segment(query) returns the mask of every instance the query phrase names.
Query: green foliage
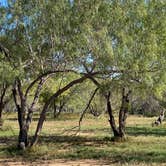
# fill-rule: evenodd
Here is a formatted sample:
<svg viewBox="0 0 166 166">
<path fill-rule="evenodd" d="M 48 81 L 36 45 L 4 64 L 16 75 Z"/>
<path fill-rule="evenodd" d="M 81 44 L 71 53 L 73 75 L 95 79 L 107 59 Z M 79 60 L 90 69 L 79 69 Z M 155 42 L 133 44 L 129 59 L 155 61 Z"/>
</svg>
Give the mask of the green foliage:
<svg viewBox="0 0 166 166">
<path fill-rule="evenodd" d="M 5 58 L 3 54 L 0 53 L 0 85 L 1 85 L 5 82 L 6 84 L 11 85 L 13 83 L 13 79 L 19 75 L 21 73 L 17 70 L 13 70 L 15 69 L 11 66 L 10 62 L 7 62 L 3 59 Z"/>
<path fill-rule="evenodd" d="M 165 79 L 164 69 L 165 63 L 165 36 L 166 32 L 165 9 L 164 11 L 165 2 L 161 1 L 128 1 L 124 2 L 120 1 L 101 1 L 97 0 L 89 1 L 75 1 L 71 2 L 66 0 L 61 1 L 41 1 L 40 3 L 32 1 L 18 2 L 10 1 L 8 6 L 1 9 L 3 14 L 2 21 L 2 27 L 9 27 L 6 29 L 4 28 L 4 42 L 12 55 L 12 59 L 16 65 L 22 72 L 24 77 L 32 79 L 38 74 L 56 67 L 63 68 L 64 64 L 68 67 L 80 69 L 86 60 L 87 64 L 89 54 L 92 62 L 88 66 L 96 64 L 96 70 L 107 70 L 111 69 L 118 70 L 109 77 L 111 81 L 110 87 L 117 88 L 124 86 L 133 89 L 137 89 L 142 92 L 150 89 L 155 93 L 160 93 L 164 89 Z M 11 16 L 6 19 L 5 14 Z M 104 73 L 101 77 L 105 77 Z M 139 80 L 139 84 L 136 80 Z"/>
</svg>

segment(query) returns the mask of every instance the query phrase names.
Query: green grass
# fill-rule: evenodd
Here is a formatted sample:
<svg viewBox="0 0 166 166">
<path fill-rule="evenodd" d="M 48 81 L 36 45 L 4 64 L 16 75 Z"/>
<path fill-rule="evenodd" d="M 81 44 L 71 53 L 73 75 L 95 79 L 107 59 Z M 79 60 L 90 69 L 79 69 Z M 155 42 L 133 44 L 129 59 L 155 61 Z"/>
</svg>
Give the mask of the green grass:
<svg viewBox="0 0 166 166">
<path fill-rule="evenodd" d="M 110 142 L 112 136 L 107 117 L 103 116 L 99 118 L 95 118 L 88 115 L 84 120 L 82 124 L 81 131 L 76 136 L 77 128 L 72 130 L 70 129 L 78 124 L 78 119 L 79 115 L 74 115 L 68 114 L 68 118 L 65 122 L 63 117 L 67 117 L 67 115 L 63 115 L 56 120 L 50 119 L 45 122 L 39 141 L 38 145 L 32 148 L 29 148 L 23 152 L 17 149 L 16 142 L 17 144 L 18 125 L 16 120 L 13 115 L 5 120 L 4 127 L 0 131 L 0 158 L 2 159 L 9 158 L 16 161 L 20 160 L 29 161 L 42 160 L 65 159 L 72 160 L 89 159 L 102 160 L 108 163 L 117 163 L 134 165 L 136 163 L 141 163 L 144 165 L 153 163 L 155 165 L 161 165 L 162 163 L 166 163 L 166 128 L 165 124 L 159 127 L 151 127 L 151 123 L 154 118 L 149 118 L 130 116 L 127 121 L 127 126 L 126 130 L 128 139 L 124 142 Z M 33 135 L 37 121 L 34 121 L 31 127 L 30 134 Z"/>
</svg>

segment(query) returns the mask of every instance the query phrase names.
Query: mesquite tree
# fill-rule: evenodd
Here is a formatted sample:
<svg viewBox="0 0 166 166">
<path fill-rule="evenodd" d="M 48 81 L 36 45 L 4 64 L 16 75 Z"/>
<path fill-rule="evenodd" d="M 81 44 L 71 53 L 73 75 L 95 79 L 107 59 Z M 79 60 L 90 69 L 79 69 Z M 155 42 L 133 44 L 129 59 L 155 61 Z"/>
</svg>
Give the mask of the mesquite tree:
<svg viewBox="0 0 166 166">
<path fill-rule="evenodd" d="M 166 33 L 166 23 L 165 19 L 166 13 L 164 7 L 166 2 L 160 1 L 131 1 L 127 2 L 123 1 L 105 1 L 106 5 L 102 4 L 100 10 L 107 11 L 106 13 L 100 12 L 96 16 L 98 22 L 93 22 L 93 26 L 105 24 L 105 31 L 101 34 L 105 34 L 104 39 L 100 42 L 99 33 L 96 39 L 99 43 L 98 47 L 101 48 L 96 51 L 92 49 L 91 56 L 92 61 L 94 61 L 97 68 L 104 70 L 113 69 L 118 72 L 111 75 L 104 73 L 95 80 L 91 78 L 94 83 L 99 87 L 104 88 L 102 93 L 106 98 L 107 104 L 107 108 L 110 118 L 111 127 L 114 132 L 114 136 L 118 136 L 122 137 L 125 135 L 124 130 L 126 118 L 126 114 L 130 100 L 129 99 L 129 92 L 136 93 L 139 95 L 143 95 L 151 93 L 162 93 L 166 85 L 165 68 L 166 61 L 165 52 L 165 41 L 164 37 Z M 112 111 L 109 93 L 115 90 L 121 89 L 122 96 L 121 107 L 119 113 L 119 127 L 116 127 Z M 94 67 L 89 62 L 87 69 Z M 103 45 L 105 41 L 108 45 Z M 124 88 L 127 92 L 124 92 Z M 110 54 L 108 54 L 108 49 Z"/>
<path fill-rule="evenodd" d="M 66 62 L 61 48 L 63 44 L 64 44 L 61 39 L 64 34 L 62 30 L 62 26 L 65 26 L 65 20 L 61 16 L 65 9 L 67 11 L 68 1 L 53 3 L 53 7 L 59 5 L 58 9 L 51 18 L 49 15 L 53 11 L 47 12 L 47 10 L 51 4 L 48 2 L 42 1 L 41 3 L 30 1 L 26 2 L 16 1 L 10 1 L 7 6 L 4 7 L 3 11 L 5 16 L 1 26 L 2 36 L 1 40 L 8 51 L 5 55 L 7 57 L 4 62 L 8 61 L 13 69 L 15 73 L 18 69 L 18 73 L 13 80 L 13 86 L 12 91 L 15 104 L 17 109 L 18 115 L 19 131 L 18 146 L 24 149 L 28 144 L 28 132 L 29 126 L 32 120 L 33 111 L 35 106 L 37 102 L 43 85 L 47 78 L 54 73 L 60 72 L 66 68 Z M 51 28 L 54 18 L 58 16 L 60 20 L 54 23 L 57 23 Z M 33 94 L 33 98 L 31 102 L 29 102 L 29 94 Z M 43 25 L 43 20 L 47 21 Z M 36 88 L 33 93 L 31 91 Z M 66 17 L 68 14 L 66 12 Z M 69 70 L 66 72 L 70 72 Z"/>
<path fill-rule="evenodd" d="M 70 1 L 66 0 L 58 1 L 42 1 L 38 2 L 31 1 L 11 1 L 5 8 L 6 13 L 1 26 L 4 44 L 9 51 L 7 58 L 11 65 L 18 70 L 20 74 L 13 80 L 13 94 L 18 113 L 18 118 L 20 130 L 19 135 L 19 147 L 24 149 L 28 144 L 28 131 L 30 123 L 32 119 L 33 109 L 39 97 L 42 86 L 48 77 L 55 73 L 74 72 L 77 76 L 73 79 L 69 80 L 62 88 L 60 88 L 47 99 L 42 110 L 32 144 L 37 142 L 47 112 L 51 103 L 61 95 L 75 85 L 81 83 L 87 79 L 89 79 L 102 90 L 104 86 L 107 91 L 103 90 L 103 95 L 105 95 L 107 103 L 107 109 L 110 116 L 110 121 L 112 129 L 116 131 L 120 137 L 124 136 L 126 116 L 128 110 L 130 89 L 136 91 L 146 90 L 157 91 L 165 81 L 165 66 L 166 62 L 165 53 L 165 39 L 166 29 L 165 10 L 164 8 L 165 2 L 161 1 L 116 1 L 104 0 Z M 122 104 L 119 113 L 119 130 L 115 127 L 110 101 L 110 91 L 114 89 L 122 89 Z M 36 83 L 38 84 L 34 93 L 32 103 L 28 103 L 28 95 Z"/>
<path fill-rule="evenodd" d="M 75 63 L 82 59 L 79 57 L 82 53 L 81 48 L 87 40 L 85 32 L 86 25 L 83 21 L 82 26 L 78 25 L 77 22 L 73 22 L 73 16 L 76 16 L 74 12 L 75 5 L 72 4 L 67 0 L 55 2 L 51 1 L 43 1 L 40 3 L 32 1 L 23 2 L 19 1 L 10 1 L 7 6 L 4 7 L 6 14 L 5 20 L 2 25 L 3 33 L 3 42 L 5 46 L 9 51 L 7 55 L 12 67 L 18 70 L 19 74 L 13 80 L 13 89 L 12 89 L 14 101 L 18 112 L 19 132 L 18 146 L 23 149 L 28 145 L 28 131 L 30 123 L 32 119 L 33 109 L 37 101 L 45 79 L 54 73 L 61 72 L 72 72 L 79 73 L 80 64 Z M 89 77 L 86 75 L 77 80 L 77 79 L 71 81 L 67 87 L 60 89 L 60 94 L 79 82 L 84 80 Z M 33 98 L 31 104 L 28 100 L 30 91 L 36 86 L 36 90 L 33 94 Z M 45 106 L 50 104 L 49 99 Z M 84 31 L 80 33 L 79 27 L 80 28 Z M 70 66 L 70 71 L 65 69 Z M 73 68 L 76 69 L 74 72 Z M 85 41 L 83 41 L 83 36 Z M 83 55 L 87 56 L 85 53 Z M 75 57 L 75 60 L 72 58 Z M 79 8 L 78 4 L 77 8 Z"/>
</svg>

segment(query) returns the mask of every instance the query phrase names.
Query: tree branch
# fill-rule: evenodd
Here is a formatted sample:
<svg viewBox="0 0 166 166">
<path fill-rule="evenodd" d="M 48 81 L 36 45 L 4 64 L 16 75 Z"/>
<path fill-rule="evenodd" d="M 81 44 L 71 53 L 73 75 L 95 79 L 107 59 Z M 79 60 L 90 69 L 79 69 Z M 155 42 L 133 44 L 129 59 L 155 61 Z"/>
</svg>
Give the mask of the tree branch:
<svg viewBox="0 0 166 166">
<path fill-rule="evenodd" d="M 38 100 L 42 87 L 44 83 L 48 78 L 47 76 L 47 78 L 43 79 L 45 78 L 41 78 L 41 79 L 36 89 L 36 90 L 33 101 L 32 102 L 29 109 L 28 108 L 28 112 L 26 120 L 26 126 L 28 130 L 29 128 L 29 126 L 32 120 L 33 110 L 34 107 Z"/>
<path fill-rule="evenodd" d="M 65 73 L 70 72 L 77 73 L 78 74 L 76 71 L 72 70 L 68 69 L 70 70 L 58 70 L 48 71 L 40 75 L 33 81 L 32 81 L 26 90 L 25 94 L 25 98 L 27 98 L 27 96 L 30 90 L 34 85 L 34 84 L 44 77 L 45 77 L 52 74 L 58 73 L 62 73 L 67 72 Z"/>
<path fill-rule="evenodd" d="M 88 103 L 87 104 L 87 105 L 83 111 L 79 120 L 79 128 L 80 128 L 82 120 L 83 119 L 85 114 L 89 107 L 92 101 L 95 96 L 95 95 L 97 92 L 99 88 L 97 87 L 90 98 Z"/>
<path fill-rule="evenodd" d="M 17 98 L 17 94 L 16 85 L 16 83 L 13 87 L 12 91 L 15 105 L 18 110 L 19 104 Z"/>
</svg>

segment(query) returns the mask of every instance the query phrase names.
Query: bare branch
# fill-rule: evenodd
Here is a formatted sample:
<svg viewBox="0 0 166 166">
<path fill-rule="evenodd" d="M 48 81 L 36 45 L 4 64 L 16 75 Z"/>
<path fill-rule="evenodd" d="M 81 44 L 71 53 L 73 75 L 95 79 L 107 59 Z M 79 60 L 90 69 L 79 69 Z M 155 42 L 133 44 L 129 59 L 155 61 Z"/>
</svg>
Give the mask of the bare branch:
<svg viewBox="0 0 166 166">
<path fill-rule="evenodd" d="M 18 91 L 19 96 L 22 102 L 23 100 L 24 102 L 25 98 L 22 90 L 22 87 L 21 82 L 19 78 L 16 78 L 16 83 Z"/>
<path fill-rule="evenodd" d="M 92 101 L 95 96 L 95 95 L 97 92 L 99 88 L 97 87 L 90 98 L 85 109 L 83 111 L 79 120 L 79 128 L 80 128 L 82 120 L 83 119 L 85 114 L 89 107 Z"/>
<path fill-rule="evenodd" d="M 94 77 L 90 76 L 89 79 L 90 77 L 90 81 L 91 79 L 93 83 L 98 87 L 100 87 L 100 84 Z"/>
<path fill-rule="evenodd" d="M 35 104 L 36 104 L 40 94 L 40 92 L 44 83 L 48 78 L 47 76 L 47 78 L 43 79 L 45 78 L 41 78 L 41 79 L 36 89 L 36 90 L 33 101 L 31 104 L 30 109 L 32 110 Z"/>
</svg>

